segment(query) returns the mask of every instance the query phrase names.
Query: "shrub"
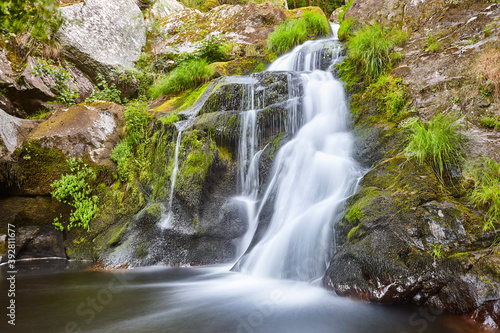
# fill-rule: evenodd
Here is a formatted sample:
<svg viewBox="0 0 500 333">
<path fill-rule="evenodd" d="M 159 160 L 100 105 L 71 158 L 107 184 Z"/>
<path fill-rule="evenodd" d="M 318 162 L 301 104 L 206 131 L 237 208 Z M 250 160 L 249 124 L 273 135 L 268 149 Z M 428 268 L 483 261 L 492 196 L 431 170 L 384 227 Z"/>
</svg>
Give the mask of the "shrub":
<svg viewBox="0 0 500 333">
<path fill-rule="evenodd" d="M 362 74 L 367 78 L 371 80 L 375 80 L 389 68 L 390 68 L 393 62 L 402 56 L 394 51 L 396 45 L 402 42 L 406 37 L 405 33 L 388 32 L 383 30 L 379 24 L 375 24 L 370 26 L 366 26 L 361 29 L 353 36 L 349 40 L 347 44 L 348 54 L 349 52 L 348 61 L 351 61 L 354 68 L 359 68 Z"/>
<path fill-rule="evenodd" d="M 330 31 L 330 27 L 325 17 L 317 13 L 307 12 L 301 18 L 288 20 L 278 25 L 274 31 L 269 35 L 267 40 L 268 46 L 270 52 L 284 53 L 296 46 L 306 41 L 307 37 L 326 36 Z"/>
<path fill-rule="evenodd" d="M 163 76 L 152 85 L 149 90 L 149 95 L 153 98 L 157 98 L 167 94 L 176 93 L 195 86 L 201 83 L 208 81 L 213 73 L 213 69 L 209 68 L 207 61 L 203 59 L 191 59 L 183 62 L 171 72 L 165 76 Z"/>
<path fill-rule="evenodd" d="M 208 63 L 217 62 L 227 61 L 227 54 L 224 50 L 223 45 L 223 38 L 218 36 L 212 36 L 207 39 L 202 40 L 195 50 L 199 58 L 205 59 Z"/>
<path fill-rule="evenodd" d="M 456 120 L 449 116 L 439 114 L 431 120 L 427 127 L 421 122 L 416 122 L 409 127 L 412 131 L 409 143 L 404 151 L 409 156 L 416 159 L 419 164 L 427 163 L 432 167 L 440 181 L 442 181 L 444 172 L 448 169 L 448 164 L 460 167 L 463 163 L 465 152 L 463 144 L 465 139 L 461 131 L 461 126 Z"/>
<path fill-rule="evenodd" d="M 466 174 L 474 180 L 474 188 L 472 192 L 469 196 L 471 202 L 478 207 L 488 209 L 484 220 L 483 230 L 486 231 L 491 229 L 495 229 L 495 226 L 500 220 L 500 165 L 492 159 L 487 158 L 483 158 L 478 165 L 471 167 Z"/>
<path fill-rule="evenodd" d="M 117 89 L 115 84 L 108 85 L 107 81 L 102 74 L 98 73 L 97 78 L 98 81 L 97 86 L 98 89 L 94 91 L 90 97 L 85 100 L 85 102 L 91 102 L 99 100 L 104 100 L 113 102 L 117 103 L 121 103 L 121 91 Z"/>
<path fill-rule="evenodd" d="M 54 0 L 12 0 L 0 2 L 0 31 L 10 34 L 15 35 L 25 32 L 27 32 L 34 38 L 43 42 L 49 41 L 60 27 L 63 22 L 61 15 L 57 10 L 58 5 L 58 1 Z"/>
<path fill-rule="evenodd" d="M 55 191 L 50 194 L 59 201 L 68 204 L 75 208 L 70 212 L 69 223 L 66 227 L 68 231 L 72 228 L 77 227 L 81 227 L 88 231 L 90 230 L 89 223 L 98 211 L 98 196 L 91 195 L 92 191 L 89 183 L 96 179 L 96 172 L 80 159 L 69 158 L 68 163 L 72 174 L 63 175 L 60 180 L 54 182 L 50 185 Z M 54 226 L 60 230 L 65 230 L 60 217 L 54 220 Z"/>
<path fill-rule="evenodd" d="M 497 117 L 493 117 L 483 116 L 482 118 L 481 116 L 480 124 L 484 127 L 498 129 L 500 129 L 500 119 Z"/>
</svg>

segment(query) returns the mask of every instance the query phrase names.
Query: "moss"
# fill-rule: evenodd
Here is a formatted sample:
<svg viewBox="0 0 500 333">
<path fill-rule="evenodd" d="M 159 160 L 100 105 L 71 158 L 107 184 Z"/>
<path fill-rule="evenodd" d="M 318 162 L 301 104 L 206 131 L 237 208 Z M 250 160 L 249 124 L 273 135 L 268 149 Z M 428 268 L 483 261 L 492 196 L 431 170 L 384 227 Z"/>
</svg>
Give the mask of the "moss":
<svg viewBox="0 0 500 333">
<path fill-rule="evenodd" d="M 325 17 L 326 18 L 325 14 L 321 8 L 316 6 L 309 6 L 307 7 L 296 8 L 294 9 L 288 10 L 284 10 L 285 14 L 286 15 L 288 19 L 299 17 L 301 17 L 303 14 L 311 12 L 312 13 L 319 14 Z"/>
<path fill-rule="evenodd" d="M 126 223 L 124 226 L 120 228 L 118 232 L 116 232 L 108 242 L 108 246 L 111 247 L 115 247 L 121 244 L 123 240 L 123 238 L 128 228 L 128 226 Z"/>
<path fill-rule="evenodd" d="M 358 225 L 350 230 L 347 236 L 347 239 L 350 241 L 354 240 L 353 239 L 362 235 L 362 224 L 358 224 Z"/>
<path fill-rule="evenodd" d="M 203 94 L 210 84 L 210 81 L 201 86 L 196 88 L 189 89 L 180 93 L 177 96 L 170 98 L 164 103 L 156 108 L 155 107 L 155 111 L 160 112 L 168 112 L 179 111 L 187 109 L 195 104 L 199 97 Z"/>
<path fill-rule="evenodd" d="M 238 58 L 238 59 L 226 62 L 215 62 L 210 65 L 214 70 L 216 72 L 221 76 L 248 75 L 255 72 L 259 72 L 263 70 L 268 62 L 266 61 L 266 57 L 260 56 L 248 56 L 246 57 Z"/>
</svg>

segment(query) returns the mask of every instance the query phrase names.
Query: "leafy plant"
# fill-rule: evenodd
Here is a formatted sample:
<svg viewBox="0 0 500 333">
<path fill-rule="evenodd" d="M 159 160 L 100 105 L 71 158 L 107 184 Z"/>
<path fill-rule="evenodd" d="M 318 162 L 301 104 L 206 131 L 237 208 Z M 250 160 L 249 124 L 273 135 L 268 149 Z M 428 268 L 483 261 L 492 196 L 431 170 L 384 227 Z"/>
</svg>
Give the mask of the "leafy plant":
<svg viewBox="0 0 500 333">
<path fill-rule="evenodd" d="M 494 160 L 488 158 L 484 158 L 480 160 L 479 164 L 471 167 L 466 171 L 466 175 L 474 180 L 474 188 L 469 197 L 471 202 L 478 207 L 483 208 L 487 208 L 487 212 L 484 219 L 483 230 L 486 231 L 492 229 L 500 222 L 500 165 Z"/>
<path fill-rule="evenodd" d="M 77 227 L 81 227 L 88 231 L 90 230 L 89 223 L 98 211 L 98 197 L 92 194 L 92 190 L 89 183 L 96 179 L 96 175 L 95 171 L 80 159 L 71 158 L 67 161 L 70 168 L 71 174 L 66 174 L 62 176 L 60 180 L 54 182 L 50 185 L 56 191 L 50 192 L 52 196 L 59 201 L 68 204 L 74 208 L 71 212 L 69 218 L 69 223 L 66 227 L 68 231 L 72 228 Z M 64 230 L 64 225 L 62 224 L 61 217 L 54 219 L 54 226 L 60 230 Z"/>
<path fill-rule="evenodd" d="M 98 73 L 97 76 L 97 84 L 98 90 L 95 90 L 90 97 L 85 100 L 87 102 L 91 102 L 99 100 L 104 100 L 113 102 L 118 103 L 122 103 L 121 96 L 121 91 L 117 89 L 115 84 L 108 85 L 107 81 L 102 74 Z"/>
<path fill-rule="evenodd" d="M 406 87 L 402 80 L 389 75 L 381 75 L 378 80 L 367 88 L 367 93 L 377 100 L 377 110 L 386 114 L 387 119 L 396 120 L 404 113 L 407 103 L 407 96 Z"/>
<path fill-rule="evenodd" d="M 160 77 L 149 89 L 149 95 L 153 98 L 157 98 L 165 95 L 182 91 L 195 86 L 201 83 L 208 81 L 213 73 L 213 69 L 209 68 L 207 61 L 203 59 L 194 59 L 183 62 L 171 72 L 165 76 Z"/>
<path fill-rule="evenodd" d="M 57 98 L 56 102 L 68 105 L 74 104 L 76 99 L 79 98 L 79 93 L 78 95 L 77 89 L 70 89 L 68 83 L 71 78 L 71 74 L 66 70 L 62 68 L 53 67 L 48 61 L 43 59 L 39 59 L 38 64 L 34 67 L 35 73 L 38 76 L 47 75 L 53 78 L 55 83 L 49 89 L 55 94 Z"/>
<path fill-rule="evenodd" d="M 433 255 L 435 259 L 441 259 L 443 257 L 442 250 L 443 245 L 441 244 L 434 244 L 433 246 L 432 255 Z"/>
<path fill-rule="evenodd" d="M 160 118 L 160 121 L 165 125 L 172 124 L 180 120 L 180 119 L 177 114 L 178 113 L 173 113 L 165 117 Z"/>
<path fill-rule="evenodd" d="M 353 32 L 356 21 L 352 18 L 350 17 L 340 23 L 339 29 L 337 33 L 338 34 L 338 38 L 343 41 L 350 37 Z"/>
<path fill-rule="evenodd" d="M 465 154 L 464 143 L 465 139 L 461 131 L 462 126 L 452 117 L 439 114 L 431 120 L 427 127 L 420 121 L 413 124 L 409 127 L 413 133 L 410 136 L 410 140 L 404 151 L 409 157 L 415 158 L 419 164 L 427 163 L 432 167 L 441 182 L 443 178 L 443 175 L 448 168 L 448 164 L 460 167 L 463 162 Z"/>
</svg>

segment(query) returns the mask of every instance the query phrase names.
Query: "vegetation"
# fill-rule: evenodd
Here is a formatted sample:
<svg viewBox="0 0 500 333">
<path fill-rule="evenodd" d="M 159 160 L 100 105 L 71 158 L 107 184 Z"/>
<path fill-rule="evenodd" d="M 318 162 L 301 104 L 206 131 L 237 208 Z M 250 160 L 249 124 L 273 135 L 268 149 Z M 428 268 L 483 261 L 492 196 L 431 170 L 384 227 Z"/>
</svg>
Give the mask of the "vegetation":
<svg viewBox="0 0 500 333">
<path fill-rule="evenodd" d="M 402 116 L 406 115 L 407 97 L 406 87 L 402 80 L 389 75 L 381 75 L 377 81 L 368 87 L 366 93 L 370 94 L 371 98 L 377 100 L 377 110 L 382 113 L 385 113 L 388 120 L 399 120 Z"/>
<path fill-rule="evenodd" d="M 66 174 L 62 176 L 60 180 L 56 181 L 50 185 L 55 191 L 51 193 L 54 198 L 61 202 L 66 203 L 75 208 L 71 212 L 69 218 L 69 224 L 65 225 L 68 231 L 72 228 L 77 227 L 81 227 L 88 231 L 90 230 L 89 223 L 98 211 L 98 197 L 92 194 L 90 183 L 96 179 L 96 175 L 95 171 L 80 159 L 71 158 L 67 161 L 72 174 Z M 54 220 L 54 226 L 60 230 L 64 230 L 65 227 L 62 221 L 62 216 Z"/>
<path fill-rule="evenodd" d="M 183 62 L 168 74 L 159 78 L 149 89 L 149 95 L 153 98 L 158 98 L 164 95 L 173 93 L 177 93 L 200 84 L 209 80 L 214 71 L 208 66 L 208 62 L 203 59 L 191 59 Z"/>
<path fill-rule="evenodd" d="M 484 127 L 498 129 L 500 129 L 500 119 L 499 117 L 495 117 L 483 116 L 482 118 L 481 116 L 480 124 Z"/>
<path fill-rule="evenodd" d="M 111 159 L 117 163 L 117 168 L 118 174 L 121 180 L 129 180 L 129 171 L 133 170 L 137 171 L 143 169 L 147 163 L 145 162 L 147 154 L 147 147 L 150 141 L 150 133 L 149 124 L 153 118 L 148 111 L 148 106 L 146 102 L 136 101 L 126 106 L 124 112 L 126 124 L 125 131 L 126 137 L 112 150 Z"/>
<path fill-rule="evenodd" d="M 95 90 L 90 97 L 86 99 L 86 102 L 91 102 L 99 100 L 112 101 L 110 102 L 120 103 L 122 102 L 121 97 L 121 91 L 117 89 L 115 84 L 108 85 L 107 81 L 102 74 L 98 73 L 97 76 L 97 81 L 98 79 L 97 86 L 98 90 Z"/>
<path fill-rule="evenodd" d="M 338 38 L 343 41 L 347 39 L 352 35 L 356 21 L 352 18 L 347 18 L 346 20 L 342 21 L 339 27 L 338 34 Z"/>
<path fill-rule="evenodd" d="M 340 75 L 346 82 L 359 77 L 360 75 L 369 81 L 376 81 L 380 75 L 384 74 L 402 55 L 394 51 L 394 48 L 406 39 L 406 34 L 402 32 L 384 30 L 379 24 L 375 24 L 366 26 L 357 31 L 353 36 L 348 39 L 347 43 L 348 57 L 340 66 Z"/>
<path fill-rule="evenodd" d="M 324 36 L 328 35 L 330 28 L 328 23 L 324 16 L 316 13 L 309 12 L 303 14 L 302 18 L 287 20 L 276 27 L 275 31 L 270 34 L 267 41 L 269 50 L 270 52 L 283 53 L 300 44 L 310 37 L 319 36 Z"/>
<path fill-rule="evenodd" d="M 58 1 L 54 0 L 12 0 L 0 2 L 0 31 L 11 36 L 20 34 L 26 32 L 32 37 L 43 42 L 49 42 L 60 27 L 63 22 L 62 18 L 57 9 L 58 5 Z"/>
<path fill-rule="evenodd" d="M 441 46 L 436 37 L 434 36 L 429 32 L 427 34 L 427 39 L 426 50 L 433 52 L 440 50 Z"/>
<path fill-rule="evenodd" d="M 415 122 L 409 127 L 412 132 L 409 143 L 405 149 L 405 153 L 410 157 L 415 158 L 419 164 L 427 163 L 432 167 L 441 182 L 444 174 L 448 169 L 449 165 L 461 167 L 465 156 L 464 143 L 465 139 L 461 131 L 461 126 L 453 117 L 439 114 L 431 120 L 427 127 L 421 122 Z"/>
<path fill-rule="evenodd" d="M 43 75 L 47 75 L 53 78 L 55 82 L 53 86 L 50 87 L 50 90 L 55 94 L 57 98 L 56 102 L 68 105 L 74 104 L 76 99 L 79 98 L 79 93 L 78 95 L 77 89 L 69 89 L 69 80 L 71 79 L 71 75 L 68 71 L 63 68 L 53 66 L 53 64 L 46 60 L 40 59 L 38 61 L 38 65 L 34 67 L 35 73 L 38 76 Z"/>
<path fill-rule="evenodd" d="M 480 55 L 476 63 L 476 72 L 480 73 L 479 78 L 481 85 L 481 94 L 486 97 L 492 94 L 494 98 L 498 101 L 500 94 L 500 52 L 497 48 L 493 48 L 485 51 Z"/>
<path fill-rule="evenodd" d="M 177 113 L 173 113 L 165 117 L 160 118 L 160 121 L 165 125 L 173 124 L 174 123 L 180 120 L 180 119 L 177 114 Z"/>
<path fill-rule="evenodd" d="M 492 159 L 486 158 L 482 158 L 477 165 L 473 165 L 466 170 L 465 174 L 474 181 L 474 188 L 469 197 L 470 201 L 479 208 L 487 208 L 487 212 L 484 220 L 483 229 L 485 231 L 492 229 L 500 222 L 500 165 Z"/>
</svg>

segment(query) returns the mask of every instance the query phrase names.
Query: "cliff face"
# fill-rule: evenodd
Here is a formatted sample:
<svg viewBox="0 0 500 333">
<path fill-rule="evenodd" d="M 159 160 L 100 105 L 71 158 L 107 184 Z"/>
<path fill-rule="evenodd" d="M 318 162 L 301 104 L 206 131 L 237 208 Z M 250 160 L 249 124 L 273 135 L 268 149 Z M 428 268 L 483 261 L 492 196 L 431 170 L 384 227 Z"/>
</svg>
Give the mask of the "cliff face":
<svg viewBox="0 0 500 333">
<path fill-rule="evenodd" d="M 384 303 L 412 303 L 444 309 L 454 313 L 469 313 L 477 322 L 498 329 L 498 300 L 500 296 L 498 233 L 495 228 L 484 231 L 482 222 L 485 212 L 471 203 L 470 194 L 474 188 L 467 182 L 464 170 L 454 169 L 443 182 L 427 165 L 420 165 L 403 153 L 411 135 L 403 122 L 385 119 L 374 97 L 355 86 L 352 97 L 356 120 L 355 131 L 358 135 L 360 161 L 370 168 L 361 182 L 357 194 L 350 199 L 344 219 L 336 226 L 337 251 L 332 259 L 324 280 L 325 285 L 341 295 Z M 463 126 L 466 139 L 466 160 L 470 162 L 485 157 L 499 161 L 499 131 L 485 123 L 486 118 L 497 119 L 499 103 L 496 95 L 494 75 L 500 69 L 498 59 L 500 52 L 498 48 L 500 5 L 485 1 L 386 1 L 354 0 L 343 18 L 353 19 L 360 25 L 368 25 L 377 22 L 387 29 L 404 30 L 409 36 L 397 50 L 402 56 L 387 74 L 402 80 L 407 96 L 407 118 L 418 119 L 426 123 L 438 114 L 453 114 Z"/>
</svg>

